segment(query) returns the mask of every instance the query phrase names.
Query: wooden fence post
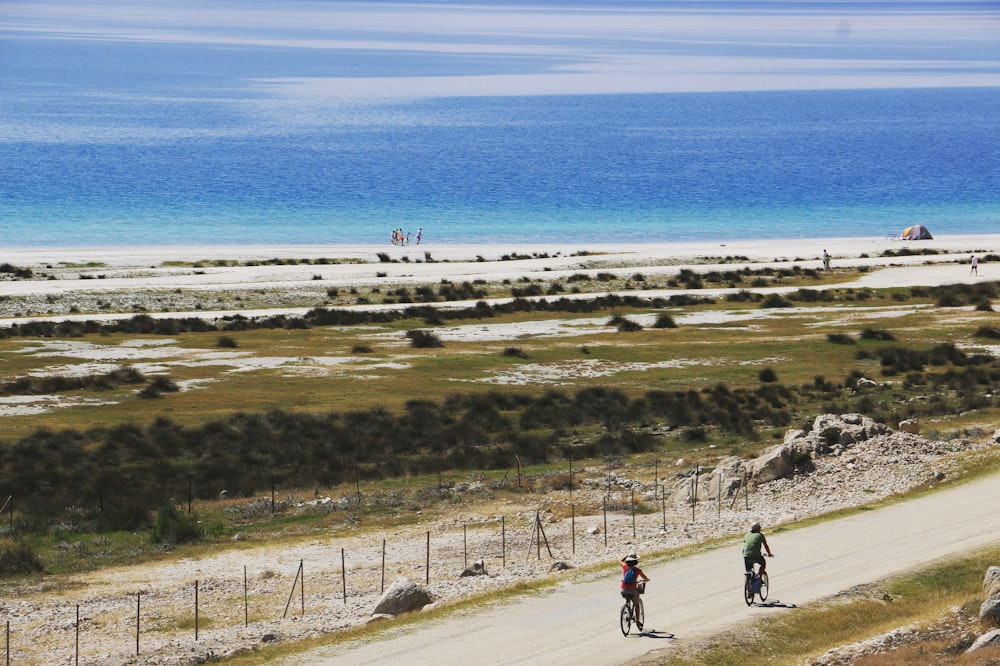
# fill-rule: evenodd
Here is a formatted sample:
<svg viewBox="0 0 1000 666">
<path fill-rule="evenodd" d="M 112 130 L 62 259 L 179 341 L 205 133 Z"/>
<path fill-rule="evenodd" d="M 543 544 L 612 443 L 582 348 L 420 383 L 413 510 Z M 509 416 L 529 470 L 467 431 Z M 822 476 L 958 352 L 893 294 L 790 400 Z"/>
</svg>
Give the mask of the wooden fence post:
<svg viewBox="0 0 1000 666">
<path fill-rule="evenodd" d="M 506 552 L 505 544 L 506 546 L 505 529 L 505 516 L 501 516 L 502 538 L 502 567 L 506 568 L 505 567 L 506 563 L 505 550 Z"/>
<path fill-rule="evenodd" d="M 299 580 L 303 575 L 303 561 L 300 559 L 300 565 L 297 570 L 295 579 L 293 580 L 293 584 L 283 613 L 282 618 L 286 617 L 291 602 L 294 595 L 295 586 L 300 582 Z M 302 585 L 302 599 L 303 615 L 304 613 L 304 585 Z"/>
<path fill-rule="evenodd" d="M 603 503 L 604 533 L 604 544 L 606 548 L 608 544 L 607 529 L 607 498 L 603 498 Z"/>
<path fill-rule="evenodd" d="M 140 628 L 141 606 L 141 592 L 137 592 L 137 605 L 136 628 L 136 654 L 138 657 L 140 650 Z"/>
<path fill-rule="evenodd" d="M 632 518 L 633 538 L 637 537 L 636 536 L 636 510 L 634 494 L 635 496 L 634 487 L 631 491 L 631 508 Z"/>
<path fill-rule="evenodd" d="M 717 519 L 721 521 L 721 511 L 722 499 L 721 495 L 723 483 L 723 476 L 721 473 L 719 476 L 717 495 Z"/>
<path fill-rule="evenodd" d="M 575 554 L 575 505 L 571 503 L 571 524 L 572 546 L 572 553 Z"/>
</svg>

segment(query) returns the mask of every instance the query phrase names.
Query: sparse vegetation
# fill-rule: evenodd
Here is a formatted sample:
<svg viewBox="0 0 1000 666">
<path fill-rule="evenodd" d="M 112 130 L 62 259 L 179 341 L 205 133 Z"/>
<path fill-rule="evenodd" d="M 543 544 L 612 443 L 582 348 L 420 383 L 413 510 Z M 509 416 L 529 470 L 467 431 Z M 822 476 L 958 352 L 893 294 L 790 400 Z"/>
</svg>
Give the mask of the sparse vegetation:
<svg viewBox="0 0 1000 666">
<path fill-rule="evenodd" d="M 228 348 L 233 349 L 239 347 L 237 340 L 231 336 L 221 336 L 217 339 L 216 346 L 220 348 Z"/>
<path fill-rule="evenodd" d="M 406 337 L 411 340 L 411 346 L 415 348 L 435 348 L 444 347 L 443 343 L 437 335 L 431 332 L 419 329 L 414 329 L 406 332 Z"/>
<path fill-rule="evenodd" d="M 788 300 L 778 294 L 770 294 L 765 296 L 759 307 L 764 308 L 786 308 L 793 307 L 793 304 Z"/>
<path fill-rule="evenodd" d="M 845 345 L 853 345 L 857 343 L 853 338 L 846 334 L 840 333 L 830 333 L 826 336 L 828 341 L 834 344 Z"/>
<path fill-rule="evenodd" d="M 153 526 L 151 537 L 154 543 L 163 543 L 175 545 L 193 542 L 203 537 L 203 530 L 196 515 L 182 513 L 174 501 L 165 501 L 158 507 L 156 520 Z"/>
<path fill-rule="evenodd" d="M 40 572 L 44 570 L 44 566 L 34 548 L 26 542 L 7 538 L 0 539 L 0 578 L 7 578 Z"/>
<path fill-rule="evenodd" d="M 572 341 L 530 337 L 531 364 L 523 348 L 449 338 L 447 350 L 433 353 L 399 352 L 404 331 L 412 348 L 442 346 L 430 327 L 519 323 L 549 317 L 607 322 L 621 330 L 641 330 L 635 318 L 657 316 L 653 328 L 677 328 L 673 316 L 714 315 L 727 306 L 719 299 L 677 294 L 666 300 L 612 294 L 576 299 L 554 297 L 568 286 L 600 292 L 648 278 L 615 267 L 616 271 L 549 279 L 524 278 L 509 286 L 478 281 L 355 287 L 339 290 L 316 285 L 311 306 L 326 297 L 401 304 L 394 310 L 315 309 L 302 316 L 161 319 L 140 315 L 118 322 L 38 321 L 4 329 L 10 384 L 25 395 L 113 390 L 125 399 L 98 422 L 82 410 L 11 419 L 12 429 L 0 449 L 0 469 L 19 500 L 14 530 L 48 568 L 57 534 L 68 548 L 88 535 L 80 550 L 66 550 L 62 560 L 83 559 L 84 549 L 111 549 L 120 532 L 165 544 L 212 539 L 216 532 L 192 527 L 181 503 L 162 504 L 189 491 L 202 506 L 215 505 L 220 489 L 244 499 L 275 483 L 284 496 L 357 481 L 376 501 L 354 518 L 369 524 L 391 508 L 425 506 L 422 501 L 443 501 L 441 491 L 366 490 L 382 484 L 402 486 L 417 476 L 503 472 L 515 456 L 544 470 L 525 478 L 525 492 L 568 487 L 565 460 L 622 460 L 637 455 L 686 456 L 713 447 L 740 455 L 779 439 L 786 427 L 808 428 L 809 418 L 819 411 L 860 412 L 887 423 L 910 417 L 934 417 L 942 430 L 950 423 L 991 422 L 1000 411 L 1000 368 L 994 358 L 975 352 L 1000 335 L 984 313 L 960 322 L 919 306 L 900 319 L 879 316 L 879 307 L 911 302 L 929 307 L 961 289 L 819 290 L 808 285 L 829 277 L 804 270 L 686 272 L 678 285 L 727 285 L 741 290 L 724 302 L 763 303 L 766 299 L 744 287 L 752 283 L 802 286 L 769 307 L 834 300 L 874 306 L 863 318 L 838 320 L 840 315 L 761 314 L 751 327 L 736 319 L 623 337 L 605 331 Z M 267 370 L 241 374 L 197 364 L 171 366 L 175 379 L 126 371 L 80 377 L 32 374 L 53 364 L 40 353 L 19 353 L 21 349 L 90 336 L 86 343 L 111 349 L 141 336 L 165 336 L 185 350 L 244 346 L 247 355 L 270 349 L 280 362 L 350 353 L 372 356 L 348 361 L 366 369 L 364 381 L 315 363 L 309 377 Z M 572 365 L 599 367 L 609 375 L 566 374 L 566 384 L 491 387 L 495 374 L 537 366 L 558 370 Z M 781 374 L 763 366 L 762 339 L 781 344 Z M 494 304 L 484 301 L 516 290 L 535 296 Z M 836 332 L 853 320 L 873 324 L 857 335 Z M 472 307 L 434 308 L 443 301 L 477 300 Z M 177 386 L 208 379 L 200 391 L 177 392 Z M 407 368 L 384 372 L 397 354 L 406 359 Z M 981 307 L 988 288 L 962 301 Z M 138 393 L 161 401 L 136 401 L 134 385 L 147 385 Z M 875 386 L 860 378 L 895 375 Z M 795 467 L 808 469 L 809 455 L 798 455 Z M 656 368 L 663 359 L 684 361 L 668 369 Z M 227 526 L 248 517 L 234 512 Z M 204 310 L 218 307 L 206 296 Z"/>
<path fill-rule="evenodd" d="M 671 315 L 664 313 L 659 313 L 652 327 L 659 329 L 670 328 L 676 328 L 677 324 Z"/>
</svg>

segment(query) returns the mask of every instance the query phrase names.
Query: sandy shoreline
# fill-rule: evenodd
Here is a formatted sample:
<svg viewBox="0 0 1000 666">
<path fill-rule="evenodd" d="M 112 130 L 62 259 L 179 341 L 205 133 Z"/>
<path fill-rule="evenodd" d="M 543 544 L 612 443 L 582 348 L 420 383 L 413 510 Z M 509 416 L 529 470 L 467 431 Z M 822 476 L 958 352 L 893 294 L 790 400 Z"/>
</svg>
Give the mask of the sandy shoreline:
<svg viewBox="0 0 1000 666">
<path fill-rule="evenodd" d="M 659 260 L 707 257 L 744 257 L 755 262 L 803 260 L 819 260 L 825 249 L 836 259 L 853 260 L 865 254 L 871 257 L 889 250 L 934 251 L 945 254 L 1000 252 L 1000 234 L 990 235 L 941 236 L 925 241 L 900 241 L 886 237 L 785 239 L 777 240 L 728 240 L 717 242 L 657 242 L 638 244 L 595 243 L 437 244 L 428 241 L 421 245 L 397 246 L 386 244 L 354 245 L 239 245 L 132 247 L 8 248 L 0 252 L 0 260 L 15 265 L 33 265 L 99 262 L 107 266 L 144 266 L 170 261 L 226 260 L 245 261 L 279 258 L 313 259 L 318 258 L 357 258 L 376 262 L 378 253 L 385 253 L 395 260 L 407 255 L 411 261 L 423 260 L 426 252 L 438 261 L 497 260 L 506 255 L 578 256 L 582 253 L 624 255 L 640 260 Z"/>
<path fill-rule="evenodd" d="M 0 273 L 0 323 L 7 325 L 40 319 L 117 318 L 140 311 L 155 316 L 220 317 L 230 315 L 300 314 L 314 307 L 386 307 L 378 295 L 369 303 L 350 294 L 432 285 L 444 282 L 482 284 L 561 281 L 584 273 L 594 278 L 611 273 L 616 282 L 600 282 L 600 292 L 623 289 L 649 297 L 664 297 L 691 290 L 667 285 L 683 269 L 699 272 L 798 267 L 820 271 L 824 249 L 832 256 L 832 268 L 865 267 L 864 274 L 843 274 L 844 281 L 827 281 L 818 288 L 844 287 L 873 288 L 940 285 L 1000 279 L 991 257 L 1000 254 L 1000 235 L 942 237 L 929 241 L 902 241 L 885 238 L 839 238 L 711 243 L 516 245 L 489 244 L 397 246 L 371 245 L 184 246 L 135 248 L 27 248 L 3 250 L 0 263 L 33 270 L 30 279 Z M 979 255 L 981 263 L 977 275 L 970 274 L 969 255 Z M 713 296 L 732 289 L 698 289 L 700 295 Z M 642 280 L 628 286 L 628 281 L 641 274 Z M 764 291 L 780 291 L 792 288 L 777 286 Z"/>
</svg>

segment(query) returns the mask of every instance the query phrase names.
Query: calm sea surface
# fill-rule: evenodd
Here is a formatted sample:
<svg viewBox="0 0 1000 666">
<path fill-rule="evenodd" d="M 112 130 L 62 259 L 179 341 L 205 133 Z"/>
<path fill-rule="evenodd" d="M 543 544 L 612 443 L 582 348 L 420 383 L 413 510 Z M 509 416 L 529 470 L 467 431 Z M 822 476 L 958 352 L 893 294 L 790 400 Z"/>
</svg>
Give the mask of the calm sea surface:
<svg viewBox="0 0 1000 666">
<path fill-rule="evenodd" d="M 887 235 L 919 221 L 938 235 L 1000 233 L 1000 11 L 994 2 L 554 2 L 550 3 L 257 1 L 151 2 L 8 2 L 0 16 L 0 243 L 4 246 L 132 246 L 388 242 L 391 229 L 422 230 L 427 244 L 470 242 L 623 242 Z"/>
</svg>

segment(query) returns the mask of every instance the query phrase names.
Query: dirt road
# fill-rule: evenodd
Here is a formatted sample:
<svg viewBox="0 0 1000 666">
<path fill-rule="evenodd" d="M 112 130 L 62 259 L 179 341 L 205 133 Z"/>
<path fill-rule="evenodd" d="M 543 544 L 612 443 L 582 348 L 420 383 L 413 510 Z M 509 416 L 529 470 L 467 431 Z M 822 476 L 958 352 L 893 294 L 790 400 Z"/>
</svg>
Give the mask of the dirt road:
<svg viewBox="0 0 1000 666">
<path fill-rule="evenodd" d="M 1000 516 L 995 503 L 1000 487 L 1000 476 L 964 485 L 941 489 L 919 499 L 798 530 L 771 535 L 769 541 L 776 556 L 769 561 L 772 606 L 747 608 L 742 598 L 742 564 L 738 544 L 670 562 L 644 567 L 653 581 L 645 598 L 648 635 L 623 637 L 618 627 L 617 570 L 609 570 L 607 575 L 561 585 L 551 591 L 483 611 L 465 613 L 437 622 L 397 630 L 368 643 L 355 643 L 316 650 L 281 663 L 286 665 L 399 664 L 436 666 L 447 662 L 468 665 L 531 664 L 616 665 L 655 650 L 669 651 L 675 645 L 712 634 L 757 617 L 786 612 L 788 606 L 800 606 L 863 583 L 871 582 L 945 557 L 1000 541 Z"/>
</svg>

